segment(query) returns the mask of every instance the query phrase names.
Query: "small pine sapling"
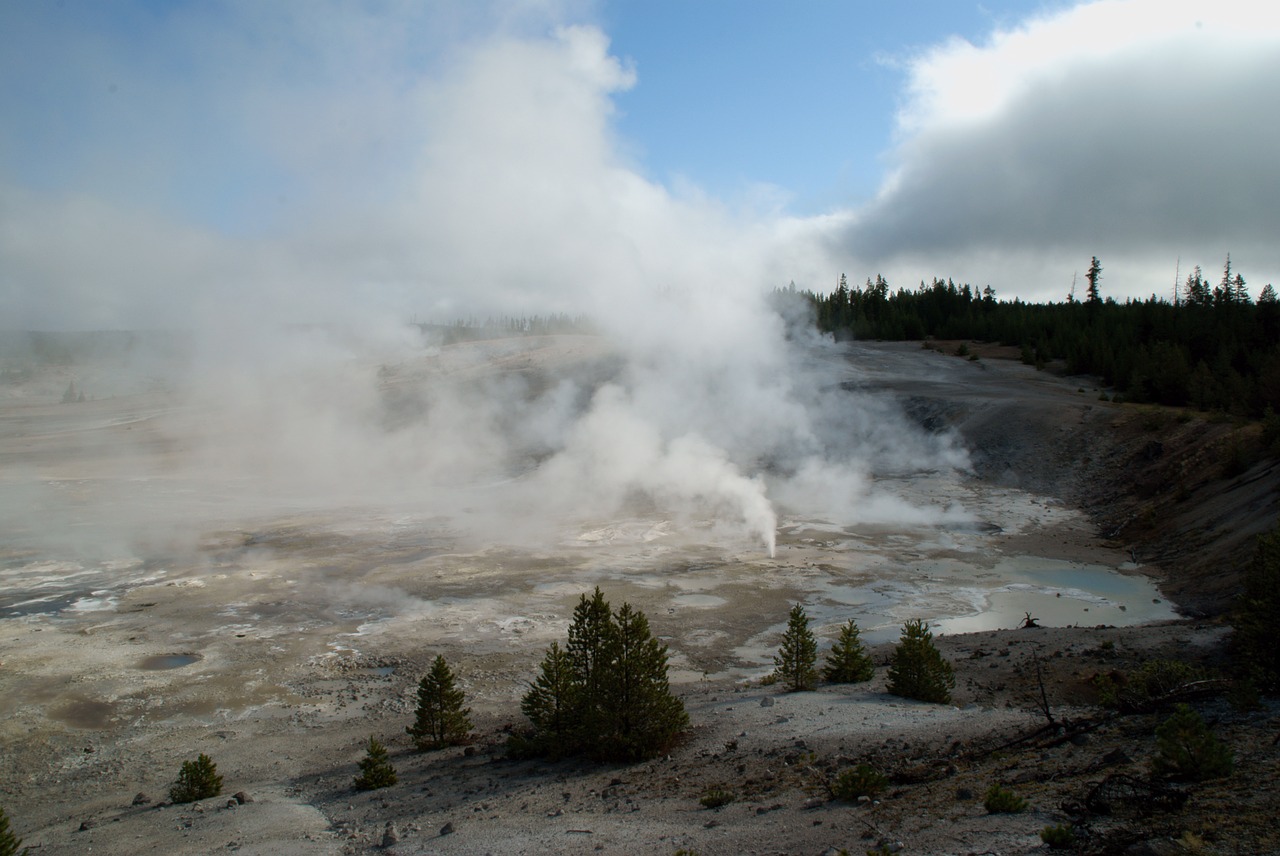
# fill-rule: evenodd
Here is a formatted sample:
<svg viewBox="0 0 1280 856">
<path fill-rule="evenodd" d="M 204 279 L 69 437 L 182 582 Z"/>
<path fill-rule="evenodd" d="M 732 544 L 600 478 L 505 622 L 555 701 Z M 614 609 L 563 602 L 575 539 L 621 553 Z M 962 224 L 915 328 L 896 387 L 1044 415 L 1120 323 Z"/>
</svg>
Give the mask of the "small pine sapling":
<svg viewBox="0 0 1280 856">
<path fill-rule="evenodd" d="M 802 605 L 797 604 L 790 610 L 788 625 L 783 637 L 781 646 L 774 658 L 776 674 L 788 692 L 795 692 L 813 689 L 817 678 L 816 662 L 817 650 L 816 640 L 808 625 L 808 618 Z"/>
<path fill-rule="evenodd" d="M 832 783 L 830 788 L 833 798 L 855 803 L 860 797 L 873 797 L 880 793 L 888 784 L 888 778 L 867 764 L 860 764 L 856 767 L 843 770 Z"/>
<path fill-rule="evenodd" d="M 940 704 L 950 703 L 950 692 L 955 683 L 953 666 L 944 659 L 932 641 L 932 634 L 920 619 L 916 619 L 904 625 L 900 640 L 894 651 L 891 665 L 889 669 L 887 691 L 892 694 L 911 699 Z"/>
<path fill-rule="evenodd" d="M 3 809 L 0 807 L 0 856 L 28 856 L 29 848 L 24 848 L 20 851 L 22 840 L 10 830 L 9 821 Z"/>
<path fill-rule="evenodd" d="M 222 777 L 217 775 L 215 763 L 206 754 L 200 754 L 196 760 L 183 762 L 178 779 L 169 792 L 172 803 L 188 803 L 217 796 L 222 792 Z"/>
<path fill-rule="evenodd" d="M 710 809 L 718 809 L 735 801 L 736 798 L 734 793 L 727 789 L 719 787 L 711 787 L 704 791 L 699 800 L 700 804 L 704 807 Z"/>
<path fill-rule="evenodd" d="M 1173 714 L 1156 729 L 1158 754 L 1153 761 L 1153 770 L 1157 775 L 1180 781 L 1197 782 L 1228 776 L 1233 768 L 1233 758 L 1231 750 L 1215 737 L 1199 714 L 1186 704 L 1178 704 Z"/>
<path fill-rule="evenodd" d="M 827 657 L 823 672 L 823 678 L 830 683 L 856 683 L 870 680 L 874 675 L 874 665 L 860 640 L 859 629 L 855 621 L 851 618 L 841 629 L 838 637 Z"/>
<path fill-rule="evenodd" d="M 1060 850 L 1071 849 L 1075 843 L 1075 834 L 1072 825 L 1068 824 L 1045 826 L 1040 833 L 1040 839 L 1052 850 Z"/>
<path fill-rule="evenodd" d="M 1011 814 L 1023 812 L 1027 808 L 1026 800 L 998 784 L 992 784 L 984 796 L 984 808 L 991 814 L 1007 813 Z"/>
<path fill-rule="evenodd" d="M 441 654 L 435 658 L 430 672 L 421 679 L 418 690 L 418 704 L 413 725 L 406 728 L 407 733 L 413 737 L 415 745 L 421 752 L 467 743 L 472 725 L 468 716 L 471 709 L 463 707 L 464 692 L 455 686 L 455 677 Z"/>
<path fill-rule="evenodd" d="M 353 787 L 358 790 L 374 790 L 395 785 L 398 780 L 396 772 L 390 761 L 387 748 L 371 735 L 365 745 L 367 755 L 357 763 L 361 773 L 353 779 Z"/>
</svg>

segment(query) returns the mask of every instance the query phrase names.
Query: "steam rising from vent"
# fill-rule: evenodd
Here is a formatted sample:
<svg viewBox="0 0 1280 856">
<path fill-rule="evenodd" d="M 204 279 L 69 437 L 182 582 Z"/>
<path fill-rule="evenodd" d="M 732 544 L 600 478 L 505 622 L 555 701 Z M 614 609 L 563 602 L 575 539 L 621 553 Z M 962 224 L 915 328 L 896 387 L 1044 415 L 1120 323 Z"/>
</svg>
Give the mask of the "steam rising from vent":
<svg viewBox="0 0 1280 856">
<path fill-rule="evenodd" d="M 422 82 L 402 125 L 416 136 L 395 162 L 402 171 L 377 200 L 342 187 L 316 187 L 310 219 L 258 243 L 126 216 L 94 203 L 80 206 L 75 234 L 93 264 L 57 270 L 56 283 L 93 283 L 88 294 L 59 300 L 104 327 L 186 329 L 193 353 L 188 365 L 164 362 L 180 401 L 147 424 L 159 435 L 144 459 L 178 492 L 119 522 L 198 536 L 225 521 L 325 507 L 340 521 L 345 509 L 385 509 L 386 514 L 441 519 L 484 542 L 537 546 L 627 515 L 733 543 L 775 545 L 779 517 L 794 509 L 847 525 L 871 515 L 916 518 L 933 512 L 901 507 L 874 485 L 875 473 L 963 466 L 965 457 L 944 438 L 926 436 L 883 401 L 842 388 L 851 370 L 836 344 L 815 339 L 803 319 L 803 300 L 780 308 L 768 295 L 789 281 L 824 282 L 835 273 L 811 230 L 796 231 L 767 212 L 731 210 L 691 188 L 671 190 L 638 172 L 612 134 L 613 97 L 636 79 L 594 27 L 568 27 L 547 38 L 502 34 L 468 43 L 437 75 Z M 561 314 L 590 317 L 595 334 L 454 341 L 426 336 L 407 321 Z M 27 251 L 54 260 L 66 257 L 33 226 Z M 55 202 L 11 207 L 59 222 Z M 137 443 L 141 430 L 111 440 Z M 103 507 L 103 520 L 125 508 Z"/>
<path fill-rule="evenodd" d="M 540 482 L 576 485 L 587 494 L 588 507 L 620 513 L 619 501 L 634 491 L 644 492 L 662 508 L 716 518 L 737 515 L 766 545 L 771 558 L 775 555 L 777 516 L 766 498 L 763 480 L 743 476 L 728 458 L 726 452 L 693 433 L 665 441 L 655 426 L 641 417 L 621 388 L 609 384 L 599 390 L 587 415 L 574 426 L 564 448 L 541 473 Z"/>
</svg>

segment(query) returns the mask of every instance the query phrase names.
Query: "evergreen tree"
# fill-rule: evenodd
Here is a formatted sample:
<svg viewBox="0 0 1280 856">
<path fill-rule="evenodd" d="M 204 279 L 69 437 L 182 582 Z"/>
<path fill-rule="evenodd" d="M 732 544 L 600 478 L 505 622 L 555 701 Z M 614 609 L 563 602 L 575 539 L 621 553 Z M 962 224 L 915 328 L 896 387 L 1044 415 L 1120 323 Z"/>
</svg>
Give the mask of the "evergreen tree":
<svg viewBox="0 0 1280 856">
<path fill-rule="evenodd" d="M 917 700 L 935 703 L 950 703 L 950 691 L 955 686 L 954 669 L 942 656 L 932 641 L 932 634 L 920 619 L 916 619 L 905 624 L 899 642 L 894 651 L 891 665 L 889 669 L 887 691 L 892 694 Z"/>
<path fill-rule="evenodd" d="M 9 829 L 9 821 L 3 809 L 0 807 L 0 856 L 28 856 L 30 850 L 26 848 L 19 851 L 22 841 Z"/>
<path fill-rule="evenodd" d="M 598 587 L 591 598 L 583 595 L 574 613 L 566 649 L 553 643 L 543 660 L 539 675 L 523 698 L 520 706 L 532 725 L 531 735 L 516 735 L 511 742 L 513 752 L 558 756 L 582 752 L 600 760 L 638 760 L 668 749 L 688 726 L 688 717 L 682 702 L 670 692 L 668 677 L 668 649 L 652 636 L 646 616 L 626 603 L 614 614 Z"/>
<path fill-rule="evenodd" d="M 1186 704 L 1178 704 L 1173 714 L 1156 729 L 1158 754 L 1153 761 L 1153 771 L 1158 775 L 1177 780 L 1197 782 L 1229 775 L 1233 766 L 1232 752 L 1212 734 L 1200 715 Z"/>
<path fill-rule="evenodd" d="M 588 743 L 591 736 L 607 730 L 612 713 L 605 705 L 603 683 L 608 667 L 608 645 L 612 621 L 610 607 L 597 585 L 590 599 L 584 594 L 575 610 L 569 630 L 566 651 L 572 669 L 575 688 L 574 708 L 577 728 L 584 733 Z"/>
<path fill-rule="evenodd" d="M 390 761 L 386 747 L 371 735 L 366 744 L 366 757 L 357 763 L 361 773 L 353 779 L 353 786 L 358 790 L 374 790 L 395 785 L 398 780 L 396 772 Z"/>
<path fill-rule="evenodd" d="M 1258 304 L 1276 304 L 1278 301 L 1277 294 L 1272 284 L 1268 283 L 1262 290 L 1258 299 Z"/>
<path fill-rule="evenodd" d="M 1211 297 L 1207 281 L 1204 278 L 1200 266 L 1196 265 L 1187 279 L 1187 301 L 1189 305 L 1197 307 L 1207 307 L 1211 302 Z"/>
<path fill-rule="evenodd" d="M 1248 305 L 1251 301 L 1246 285 L 1245 281 L 1239 273 L 1236 273 L 1232 282 L 1235 303 L 1242 305 Z"/>
<path fill-rule="evenodd" d="M 633 761 L 651 756 L 668 748 L 688 725 L 688 717 L 682 702 L 671 694 L 668 681 L 668 649 L 652 636 L 646 616 L 625 603 L 615 614 L 607 641 L 607 672 L 602 677 L 605 707 L 612 712 L 611 728 L 594 736 L 595 756 L 609 760 Z"/>
<path fill-rule="evenodd" d="M 171 787 L 169 795 L 172 803 L 188 803 L 221 795 L 223 779 L 216 773 L 216 765 L 206 754 L 200 754 L 196 760 L 183 762 L 176 783 Z"/>
<path fill-rule="evenodd" d="M 860 639 L 859 628 L 854 620 L 850 619 L 841 629 L 839 636 L 827 656 L 823 672 L 824 680 L 833 683 L 855 683 L 870 680 L 874 674 L 874 666 Z"/>
<path fill-rule="evenodd" d="M 1215 296 L 1220 302 L 1228 304 L 1233 303 L 1235 294 L 1233 284 L 1230 255 L 1228 253 L 1224 266 L 1224 270 L 1222 279 L 1217 289 L 1215 289 Z"/>
<path fill-rule="evenodd" d="M 467 742 L 472 725 L 468 717 L 470 708 L 463 709 L 464 692 L 456 687 L 454 676 L 441 654 L 435 658 L 430 672 L 421 679 L 418 690 L 418 703 L 414 725 L 406 728 L 420 751 L 427 751 Z"/>
<path fill-rule="evenodd" d="M 784 684 L 787 691 L 793 692 L 813 689 L 817 677 L 816 665 L 817 646 L 816 641 L 808 626 L 808 619 L 802 605 L 797 603 L 790 611 L 787 629 L 784 634 L 781 646 L 774 658 L 776 675 Z"/>
<path fill-rule="evenodd" d="M 1093 256 L 1091 260 L 1091 264 L 1086 274 L 1086 278 L 1088 283 L 1086 303 L 1090 305 L 1096 306 L 1101 304 L 1100 291 L 1098 285 L 1101 277 L 1102 267 L 1097 257 Z"/>
<path fill-rule="evenodd" d="M 544 656 L 537 679 L 530 686 L 521 703 L 521 710 L 533 726 L 536 742 L 531 750 L 555 758 L 574 752 L 580 724 L 577 688 L 569 655 L 554 641 Z"/>
</svg>

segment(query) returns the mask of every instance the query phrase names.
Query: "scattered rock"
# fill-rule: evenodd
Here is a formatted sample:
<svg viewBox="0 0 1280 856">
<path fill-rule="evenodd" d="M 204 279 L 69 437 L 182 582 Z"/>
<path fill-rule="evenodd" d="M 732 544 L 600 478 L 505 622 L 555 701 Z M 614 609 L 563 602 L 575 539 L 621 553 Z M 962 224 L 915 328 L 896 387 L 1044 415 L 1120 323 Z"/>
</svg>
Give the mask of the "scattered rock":
<svg viewBox="0 0 1280 856">
<path fill-rule="evenodd" d="M 237 803 L 242 805 L 247 803 L 251 803 L 254 801 L 252 797 L 243 791 L 235 793 L 233 796 Z"/>
<path fill-rule="evenodd" d="M 455 832 L 455 828 L 454 823 L 451 821 L 445 824 L 439 831 L 439 836 L 444 836 L 452 834 Z"/>
<path fill-rule="evenodd" d="M 136 806 L 146 805 L 151 803 L 151 798 L 142 792 L 138 792 L 132 800 L 131 805 Z"/>
<path fill-rule="evenodd" d="M 394 823 L 389 821 L 384 830 L 381 841 L 382 848 L 388 848 L 399 842 L 400 838 L 399 833 Z"/>
<path fill-rule="evenodd" d="M 768 696 L 763 696 L 760 702 L 760 707 L 769 707 L 773 706 L 775 702 L 772 697 Z"/>
<path fill-rule="evenodd" d="M 93 818 L 90 818 L 83 820 L 79 827 L 79 831 L 87 831 L 97 826 L 97 820 Z"/>
<path fill-rule="evenodd" d="M 229 809 L 233 809 L 237 808 L 241 804 L 233 798 L 231 798 L 226 801 L 226 807 Z"/>
<path fill-rule="evenodd" d="M 803 809 L 814 809 L 819 808 L 825 804 L 825 800 L 820 797 L 811 797 L 806 799 L 803 805 Z"/>
</svg>

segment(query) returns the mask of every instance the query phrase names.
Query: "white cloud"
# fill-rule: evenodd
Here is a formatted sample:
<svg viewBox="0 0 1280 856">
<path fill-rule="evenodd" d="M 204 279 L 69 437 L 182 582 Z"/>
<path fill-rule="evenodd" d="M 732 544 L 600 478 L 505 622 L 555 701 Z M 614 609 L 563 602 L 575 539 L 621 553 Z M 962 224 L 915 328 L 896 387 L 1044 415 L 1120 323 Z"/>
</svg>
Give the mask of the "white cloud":
<svg viewBox="0 0 1280 856">
<path fill-rule="evenodd" d="M 1280 255 L 1272 236 L 1273 187 L 1280 183 L 1280 162 L 1273 156 L 1280 139 L 1280 112 L 1269 108 L 1280 80 L 1280 11 L 1255 3 L 1154 2 L 1150 0 L 1105 0 L 1034 18 L 1013 29 L 997 31 L 982 45 L 955 40 L 926 51 L 909 62 L 908 99 L 901 111 L 894 167 L 874 202 L 855 212 L 837 244 L 857 263 L 909 284 L 932 275 L 951 275 L 1033 299 L 1062 299 L 1073 271 L 1097 253 L 1107 264 L 1110 294 L 1139 296 L 1170 291 L 1176 258 L 1215 267 L 1229 251 L 1238 268 L 1260 283 L 1280 276 Z"/>
</svg>

